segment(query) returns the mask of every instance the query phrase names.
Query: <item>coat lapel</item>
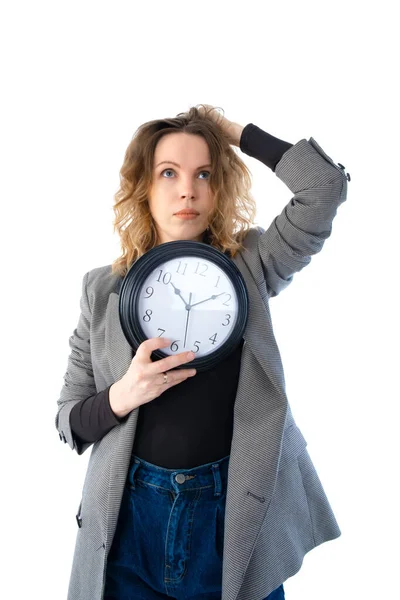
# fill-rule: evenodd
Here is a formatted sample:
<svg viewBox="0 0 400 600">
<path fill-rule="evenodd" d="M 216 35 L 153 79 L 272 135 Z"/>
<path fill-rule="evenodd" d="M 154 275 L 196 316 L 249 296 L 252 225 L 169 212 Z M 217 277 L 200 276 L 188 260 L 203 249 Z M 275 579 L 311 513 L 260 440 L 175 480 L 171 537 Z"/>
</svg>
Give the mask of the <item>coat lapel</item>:
<svg viewBox="0 0 400 600">
<path fill-rule="evenodd" d="M 278 376 L 280 369 L 280 355 L 273 333 L 269 309 L 264 303 L 254 280 L 242 256 L 238 254 L 233 259 L 244 278 L 248 292 L 250 308 L 244 338 L 246 343 L 243 349 L 241 369 L 234 411 L 234 426 L 229 467 L 225 519 L 222 600 L 233 600 L 237 597 L 261 528 L 268 510 L 275 486 L 288 405 L 283 382 Z"/>
<path fill-rule="evenodd" d="M 106 355 L 109 363 L 110 369 L 113 379 L 110 384 L 121 379 L 128 369 L 131 363 L 133 356 L 133 351 L 125 337 L 120 324 L 119 311 L 119 291 L 122 281 L 120 277 L 114 292 L 110 292 L 106 312 L 105 335 L 105 345 Z"/>
<path fill-rule="evenodd" d="M 249 316 L 243 337 L 268 377 L 279 393 L 285 395 L 285 391 L 282 384 L 282 381 L 278 378 L 276 369 L 271 361 L 271 357 L 281 356 L 273 333 L 272 323 L 270 313 L 263 301 L 253 278 L 241 255 L 237 254 L 232 260 L 236 265 L 241 273 L 245 281 L 249 297 Z"/>
</svg>

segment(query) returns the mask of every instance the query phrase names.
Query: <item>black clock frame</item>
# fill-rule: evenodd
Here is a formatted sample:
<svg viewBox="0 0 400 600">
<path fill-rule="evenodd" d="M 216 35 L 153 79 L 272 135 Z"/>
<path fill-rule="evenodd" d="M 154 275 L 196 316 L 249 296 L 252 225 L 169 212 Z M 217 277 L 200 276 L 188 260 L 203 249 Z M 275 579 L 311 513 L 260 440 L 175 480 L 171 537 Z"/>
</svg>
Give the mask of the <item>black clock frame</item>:
<svg viewBox="0 0 400 600">
<path fill-rule="evenodd" d="M 194 359 L 188 363 L 175 367 L 183 369 L 190 367 L 200 371 L 204 371 L 213 367 L 219 362 L 229 356 L 241 341 L 247 322 L 249 306 L 248 292 L 242 275 L 232 260 L 215 248 L 202 242 L 186 240 L 181 240 L 163 243 L 149 250 L 132 264 L 123 281 L 120 289 L 119 306 L 119 317 L 122 330 L 130 346 L 136 351 L 140 344 L 148 339 L 136 317 L 136 307 L 142 285 L 150 273 L 161 263 L 183 256 L 193 256 L 213 262 L 227 274 L 236 292 L 238 301 L 238 312 L 236 322 L 232 331 L 228 338 L 220 347 L 210 354 Z M 162 351 L 162 349 L 156 349 L 151 355 L 153 360 L 158 360 L 171 356 Z"/>
</svg>

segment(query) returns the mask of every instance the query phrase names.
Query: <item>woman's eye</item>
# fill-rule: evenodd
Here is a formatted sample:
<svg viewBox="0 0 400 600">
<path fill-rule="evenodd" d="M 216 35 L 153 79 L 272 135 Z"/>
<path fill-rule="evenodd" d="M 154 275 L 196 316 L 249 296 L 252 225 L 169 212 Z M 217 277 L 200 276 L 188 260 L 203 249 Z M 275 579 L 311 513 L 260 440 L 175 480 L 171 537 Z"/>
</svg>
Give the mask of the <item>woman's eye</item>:
<svg viewBox="0 0 400 600">
<path fill-rule="evenodd" d="M 164 175 L 164 174 L 169 172 L 174 173 L 174 170 L 172 169 L 166 169 L 160 174 Z M 208 171 L 202 171 L 198 174 L 201 174 L 205 173 L 209 176 L 210 176 L 210 172 Z M 166 177 L 169 178 L 171 177 Z"/>
</svg>

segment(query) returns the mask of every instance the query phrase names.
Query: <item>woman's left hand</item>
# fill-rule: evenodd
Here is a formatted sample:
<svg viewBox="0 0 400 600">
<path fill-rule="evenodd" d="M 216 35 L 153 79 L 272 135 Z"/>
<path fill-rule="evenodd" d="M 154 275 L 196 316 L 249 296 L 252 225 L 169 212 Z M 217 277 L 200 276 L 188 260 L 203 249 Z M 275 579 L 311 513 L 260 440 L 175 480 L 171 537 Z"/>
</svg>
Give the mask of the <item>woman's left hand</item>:
<svg viewBox="0 0 400 600">
<path fill-rule="evenodd" d="M 244 127 L 227 119 L 222 115 L 218 112 L 217 108 L 207 104 L 202 104 L 197 106 L 199 111 L 202 116 L 206 115 L 212 119 L 216 124 L 222 133 L 227 137 L 230 144 L 235 146 L 240 147 L 240 140 L 242 132 Z"/>
</svg>

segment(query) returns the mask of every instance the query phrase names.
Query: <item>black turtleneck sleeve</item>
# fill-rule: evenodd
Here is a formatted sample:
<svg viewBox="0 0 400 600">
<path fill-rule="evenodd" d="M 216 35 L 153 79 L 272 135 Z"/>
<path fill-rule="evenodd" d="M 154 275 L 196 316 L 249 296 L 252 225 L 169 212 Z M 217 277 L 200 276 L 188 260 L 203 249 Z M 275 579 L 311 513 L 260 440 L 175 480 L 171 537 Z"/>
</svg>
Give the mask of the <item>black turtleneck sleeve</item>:
<svg viewBox="0 0 400 600">
<path fill-rule="evenodd" d="M 109 401 L 109 394 L 110 386 L 96 394 L 77 403 L 70 412 L 70 423 L 73 433 L 83 442 L 94 442 L 101 438 L 116 425 L 122 422 L 125 419 L 119 419 L 112 410 Z"/>
<path fill-rule="evenodd" d="M 264 131 L 252 123 L 250 123 L 243 128 L 240 140 L 240 150 L 244 153 L 260 161 L 274 171 L 278 162 L 279 162 L 283 155 L 293 144 L 287 142 L 275 137 Z"/>
</svg>

